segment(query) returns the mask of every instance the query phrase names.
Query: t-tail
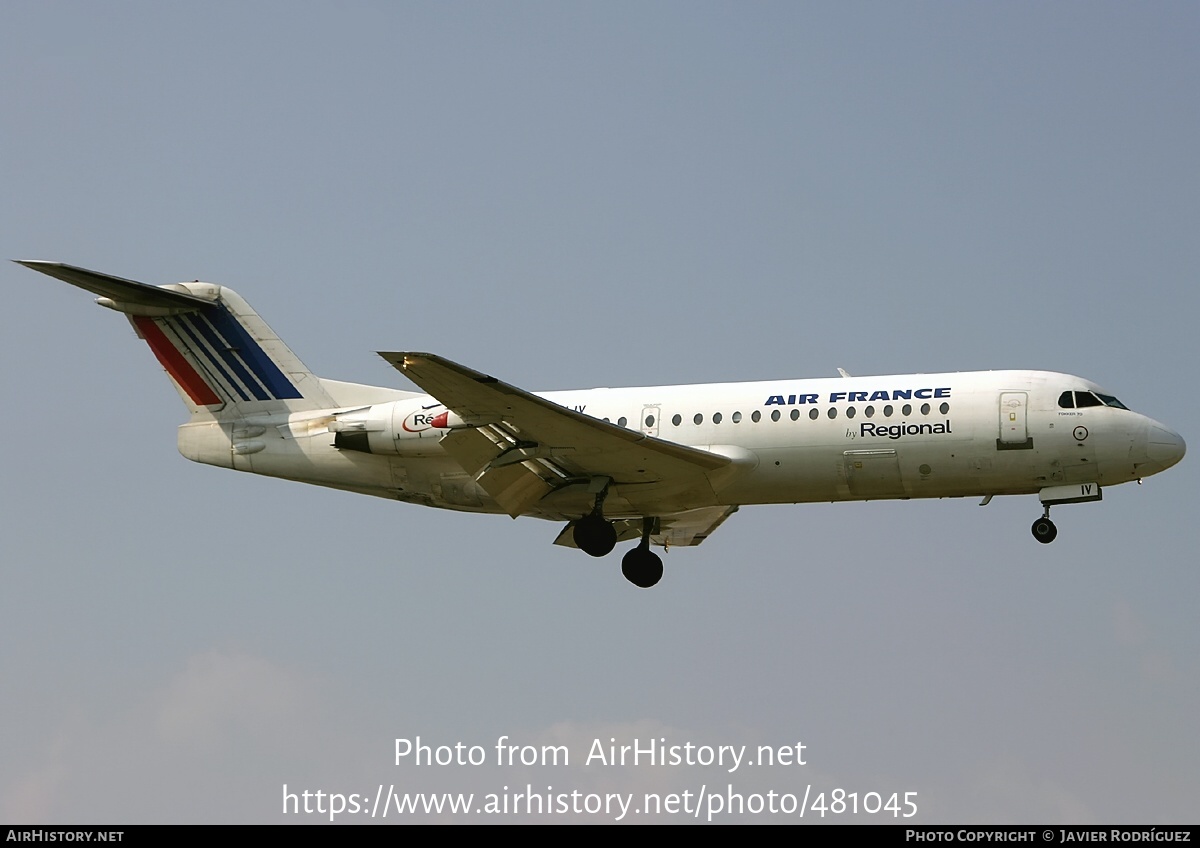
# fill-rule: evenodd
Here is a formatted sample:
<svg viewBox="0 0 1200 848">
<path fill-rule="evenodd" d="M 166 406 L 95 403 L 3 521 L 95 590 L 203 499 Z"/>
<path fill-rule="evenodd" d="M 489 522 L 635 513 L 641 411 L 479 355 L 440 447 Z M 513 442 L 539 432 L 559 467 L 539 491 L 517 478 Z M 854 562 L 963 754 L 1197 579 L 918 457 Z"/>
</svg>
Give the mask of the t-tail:
<svg viewBox="0 0 1200 848">
<path fill-rule="evenodd" d="M 338 406 L 322 384 L 237 293 L 223 286 L 199 282 L 152 286 L 57 262 L 18 261 L 23 265 L 96 294 L 100 305 L 124 313 L 166 371 L 193 417 L 214 417 L 222 421 L 264 413 L 297 412 Z"/>
</svg>

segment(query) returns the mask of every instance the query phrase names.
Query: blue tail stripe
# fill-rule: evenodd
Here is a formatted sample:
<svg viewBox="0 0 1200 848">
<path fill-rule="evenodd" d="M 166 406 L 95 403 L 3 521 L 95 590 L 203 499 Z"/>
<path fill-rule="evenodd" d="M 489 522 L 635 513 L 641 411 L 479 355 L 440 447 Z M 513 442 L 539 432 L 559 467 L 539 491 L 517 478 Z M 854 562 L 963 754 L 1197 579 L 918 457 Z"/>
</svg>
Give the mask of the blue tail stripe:
<svg viewBox="0 0 1200 848">
<path fill-rule="evenodd" d="M 259 383 L 255 376 L 250 373 L 236 354 L 228 340 L 221 337 L 206 318 L 205 314 L 196 314 L 185 316 L 191 324 L 209 343 L 212 349 L 223 359 L 225 363 L 240 379 L 245 386 L 254 396 L 258 400 L 268 400 L 272 397 Z"/>
<path fill-rule="evenodd" d="M 294 399 L 303 397 L 301 393 L 267 355 L 260 346 L 222 304 L 217 308 L 205 311 L 206 316 L 212 323 L 216 331 L 229 342 L 244 363 L 250 368 L 261 383 L 265 387 L 278 399 Z"/>
<path fill-rule="evenodd" d="M 207 351 L 195 330 L 188 320 L 189 315 L 182 315 L 166 319 L 179 334 L 187 345 L 190 353 L 200 362 L 216 373 L 221 378 L 227 389 L 240 396 L 241 400 L 247 400 L 251 399 L 246 393 L 222 366 L 220 362 Z"/>
</svg>

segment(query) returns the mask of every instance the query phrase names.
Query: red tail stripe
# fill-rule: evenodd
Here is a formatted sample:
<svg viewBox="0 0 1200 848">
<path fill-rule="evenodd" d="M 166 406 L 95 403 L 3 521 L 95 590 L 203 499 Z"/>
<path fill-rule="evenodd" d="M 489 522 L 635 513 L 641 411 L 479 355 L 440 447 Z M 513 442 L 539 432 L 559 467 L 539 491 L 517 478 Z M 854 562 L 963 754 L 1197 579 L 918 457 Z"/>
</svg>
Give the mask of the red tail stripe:
<svg viewBox="0 0 1200 848">
<path fill-rule="evenodd" d="M 143 316 L 135 316 L 133 320 L 159 362 L 176 382 L 184 389 L 195 405 L 202 406 L 222 404 L 221 400 L 202 377 L 180 353 L 151 318 Z"/>
</svg>

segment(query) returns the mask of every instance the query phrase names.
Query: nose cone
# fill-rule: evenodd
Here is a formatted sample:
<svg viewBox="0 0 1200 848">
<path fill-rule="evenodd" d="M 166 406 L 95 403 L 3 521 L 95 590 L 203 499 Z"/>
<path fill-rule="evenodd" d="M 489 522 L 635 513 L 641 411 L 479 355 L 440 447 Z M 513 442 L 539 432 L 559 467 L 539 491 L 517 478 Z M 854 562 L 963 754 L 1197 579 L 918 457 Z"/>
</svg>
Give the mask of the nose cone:
<svg viewBox="0 0 1200 848">
<path fill-rule="evenodd" d="M 1154 473 L 1164 470 L 1179 462 L 1183 457 L 1186 451 L 1186 446 L 1182 436 L 1156 423 L 1148 426 L 1146 449 L 1150 464 L 1154 466 Z"/>
</svg>

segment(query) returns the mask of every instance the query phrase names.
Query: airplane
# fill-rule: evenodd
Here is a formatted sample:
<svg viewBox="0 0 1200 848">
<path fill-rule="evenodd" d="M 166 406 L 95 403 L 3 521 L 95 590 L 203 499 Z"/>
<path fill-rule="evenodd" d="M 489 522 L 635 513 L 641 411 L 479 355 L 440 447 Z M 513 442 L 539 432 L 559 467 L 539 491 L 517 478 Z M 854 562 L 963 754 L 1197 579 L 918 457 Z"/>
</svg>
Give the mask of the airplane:
<svg viewBox="0 0 1200 848">
<path fill-rule="evenodd" d="M 978 496 L 986 506 L 996 495 L 1038 494 L 1044 512 L 1031 526 L 1036 541 L 1050 544 L 1057 534 L 1050 507 L 1102 500 L 1102 488 L 1158 474 L 1183 459 L 1186 442 L 1172 429 L 1130 409 L 1100 386 L 1070 374 L 1025 370 L 872 376 L 803 379 L 532 393 L 429 352 L 379 352 L 421 392 L 329 380 L 312 374 L 238 294 L 223 286 L 199 281 L 153 286 L 57 262 L 17 260 L 20 264 L 98 295 L 97 304 L 125 314 L 169 376 L 190 414 L 178 430 L 178 451 L 196 462 L 451 510 L 529 516 L 565 523 L 553 542 L 604 557 L 621 541 L 638 540 L 622 559 L 623 576 L 642 589 L 657 585 L 663 574 L 662 559 L 649 548 L 699 545 L 742 505 Z"/>
</svg>

